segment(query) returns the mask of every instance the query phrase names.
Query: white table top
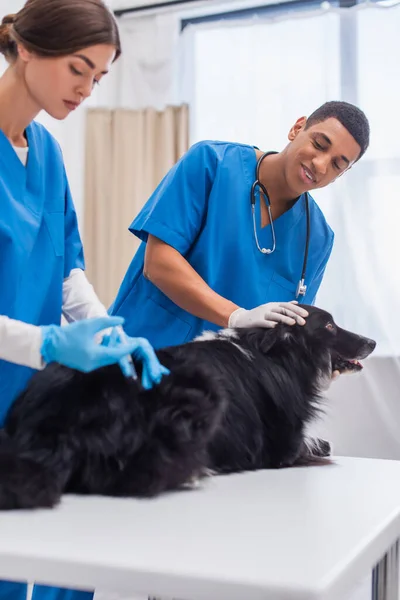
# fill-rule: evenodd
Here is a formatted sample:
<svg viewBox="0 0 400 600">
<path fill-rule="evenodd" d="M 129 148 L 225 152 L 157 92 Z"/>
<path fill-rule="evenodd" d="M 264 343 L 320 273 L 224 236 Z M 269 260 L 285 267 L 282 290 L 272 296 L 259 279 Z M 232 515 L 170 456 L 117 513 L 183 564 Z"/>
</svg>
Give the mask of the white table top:
<svg viewBox="0 0 400 600">
<path fill-rule="evenodd" d="M 169 494 L 150 501 L 66 496 L 58 509 L 45 511 L 0 513 L 0 578 L 25 579 L 90 589 L 96 587 L 126 594 L 134 592 L 194 600 L 336 600 L 343 597 L 368 572 L 400 535 L 400 462 L 363 459 L 341 458 L 335 466 L 276 470 L 212 478 L 199 490 Z"/>
</svg>

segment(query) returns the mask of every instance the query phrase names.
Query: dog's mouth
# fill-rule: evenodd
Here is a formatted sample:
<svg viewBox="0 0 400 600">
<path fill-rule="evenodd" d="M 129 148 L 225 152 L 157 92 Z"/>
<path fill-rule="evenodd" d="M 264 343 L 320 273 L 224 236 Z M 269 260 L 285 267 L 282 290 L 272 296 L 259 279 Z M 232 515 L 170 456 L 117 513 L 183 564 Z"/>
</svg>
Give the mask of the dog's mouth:
<svg viewBox="0 0 400 600">
<path fill-rule="evenodd" d="M 362 363 L 356 359 L 346 359 L 337 354 L 332 356 L 332 371 L 339 371 L 340 374 L 349 373 L 353 373 L 361 371 L 363 367 Z"/>
</svg>

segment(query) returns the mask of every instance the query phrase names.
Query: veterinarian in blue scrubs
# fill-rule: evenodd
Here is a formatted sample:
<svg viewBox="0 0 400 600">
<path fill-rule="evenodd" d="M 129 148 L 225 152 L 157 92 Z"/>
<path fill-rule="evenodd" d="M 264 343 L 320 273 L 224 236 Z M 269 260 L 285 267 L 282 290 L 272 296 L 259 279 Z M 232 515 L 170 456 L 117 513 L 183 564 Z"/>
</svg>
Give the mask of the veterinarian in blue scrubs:
<svg viewBox="0 0 400 600">
<path fill-rule="evenodd" d="M 62 121 L 86 98 L 120 53 L 118 30 L 113 15 L 99 0 L 30 0 L 18 14 L 4 18 L 0 30 L 0 49 L 10 65 L 0 80 L 0 418 L 2 423 L 12 401 L 24 387 L 34 371 L 54 361 L 85 372 L 117 362 L 131 352 L 143 360 L 147 386 L 159 381 L 164 371 L 146 340 L 129 339 L 125 347 L 108 347 L 95 342 L 95 333 L 123 322 L 120 318 L 110 318 L 85 277 L 82 247 L 60 148 L 45 128 L 32 121 L 41 110 Z M 81 600 L 92 595 L 85 593 L 35 586 L 33 594 L 34 600 L 75 598 Z M 26 599 L 27 585 L 21 583 L 0 582 L 0 599 L 21 600 Z M 60 327 L 62 313 L 71 324 Z"/>
<path fill-rule="evenodd" d="M 364 113 L 355 106 L 342 102 L 328 102 L 308 117 L 299 118 L 289 132 L 289 143 L 281 152 L 265 154 L 259 167 L 258 179 L 265 189 L 260 195 L 260 185 L 252 198 L 252 186 L 256 179 L 257 163 L 263 152 L 251 146 L 237 143 L 206 141 L 195 144 L 167 174 L 131 225 L 129 230 L 143 241 L 132 261 L 110 312 L 124 317 L 126 330 L 131 335 L 146 336 L 155 347 L 184 343 L 205 331 L 228 326 L 245 327 L 255 324 L 270 327 L 281 321 L 302 323 L 305 313 L 291 301 L 313 304 L 332 249 L 334 235 L 318 206 L 307 192 L 326 186 L 350 169 L 366 150 L 369 142 L 369 125 Z M 296 290 L 301 277 L 307 238 L 307 214 L 306 193 L 308 197 L 310 225 L 308 257 L 305 274 L 306 294 L 296 298 Z M 253 222 L 251 197 L 255 210 Z"/>
</svg>

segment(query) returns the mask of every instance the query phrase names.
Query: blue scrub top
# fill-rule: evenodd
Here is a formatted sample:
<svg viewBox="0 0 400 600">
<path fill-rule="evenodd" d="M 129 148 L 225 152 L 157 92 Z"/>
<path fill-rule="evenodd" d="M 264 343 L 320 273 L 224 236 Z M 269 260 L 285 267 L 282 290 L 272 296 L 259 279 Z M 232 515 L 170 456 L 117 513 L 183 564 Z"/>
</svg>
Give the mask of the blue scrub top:
<svg viewBox="0 0 400 600">
<path fill-rule="evenodd" d="M 142 243 L 132 261 L 110 312 L 126 318 L 124 327 L 129 335 L 146 337 L 156 348 L 189 341 L 205 330 L 217 330 L 218 326 L 195 317 L 179 307 L 143 276 L 144 257 L 148 234 L 155 236 L 179 251 L 196 271 L 214 291 L 242 307 L 250 309 L 267 302 L 294 300 L 302 269 L 306 239 L 306 215 L 304 194 L 297 200 L 293 207 L 274 221 L 276 236 L 276 251 L 270 255 L 261 254 L 255 243 L 250 200 L 251 189 L 255 176 L 257 158 L 254 147 L 235 143 L 205 141 L 194 145 L 168 173 L 130 226 L 130 231 L 141 239 Z M 310 220 L 310 242 L 306 275 L 307 293 L 300 301 L 309 304 L 313 303 L 332 249 L 334 235 L 315 201 L 309 196 Z M 260 198 L 258 194 L 256 205 L 256 222 L 260 246 L 272 247 L 270 224 L 261 229 Z"/>
<path fill-rule="evenodd" d="M 67 180 L 61 151 L 56 141 L 42 125 L 33 122 L 26 130 L 29 149 L 27 165 L 23 165 L 6 136 L 0 130 L 0 314 L 35 325 L 60 324 L 62 308 L 62 293 L 63 279 L 68 276 L 73 268 L 84 268 L 83 253 L 76 217 Z M 0 425 L 13 400 L 24 387 L 33 373 L 31 369 L 0 360 Z"/>
</svg>

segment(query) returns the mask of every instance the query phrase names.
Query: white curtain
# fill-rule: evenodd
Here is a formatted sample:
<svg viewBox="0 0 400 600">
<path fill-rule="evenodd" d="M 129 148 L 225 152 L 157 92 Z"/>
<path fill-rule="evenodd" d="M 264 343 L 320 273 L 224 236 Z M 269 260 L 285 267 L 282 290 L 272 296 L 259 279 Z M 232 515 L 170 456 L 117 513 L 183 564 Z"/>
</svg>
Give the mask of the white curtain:
<svg viewBox="0 0 400 600">
<path fill-rule="evenodd" d="M 86 263 L 88 276 L 103 303 L 108 307 L 114 299 L 125 273 L 139 245 L 139 240 L 128 231 L 129 225 L 163 177 L 188 148 L 188 106 L 168 107 L 159 112 L 152 108 L 139 110 L 115 109 L 96 109 L 89 112 L 87 122 L 85 180 L 85 215 L 84 242 Z"/>
<path fill-rule="evenodd" d="M 176 62 L 178 57 L 179 23 L 174 13 L 167 13 L 148 17 L 120 19 L 119 23 L 120 27 L 123 50 L 119 66 L 121 75 L 118 87 L 118 107 L 139 109 L 150 107 L 162 110 L 167 105 L 180 104 L 180 100 L 177 96 L 175 86 Z"/>
<path fill-rule="evenodd" d="M 316 303 L 331 311 L 341 325 L 377 339 L 377 349 L 361 376 L 344 377 L 330 388 L 331 407 L 329 416 L 318 429 L 333 439 L 338 453 L 400 458 L 400 320 L 396 317 L 400 304 L 400 237 L 398 230 L 400 219 L 400 122 L 397 115 L 400 102 L 400 40 L 398 32 L 400 5 L 388 7 L 367 3 L 351 9 L 325 9 L 314 12 L 288 12 L 281 17 L 272 19 L 256 18 L 245 21 L 223 21 L 187 27 L 183 35 L 183 62 L 187 99 L 191 106 L 191 142 L 211 138 L 254 144 L 265 150 L 283 148 L 291 126 L 299 116 L 306 115 L 327 100 L 340 99 L 356 103 L 366 112 L 371 124 L 371 144 L 367 153 L 353 169 L 333 185 L 314 194 L 336 234 L 335 247 Z"/>
</svg>

